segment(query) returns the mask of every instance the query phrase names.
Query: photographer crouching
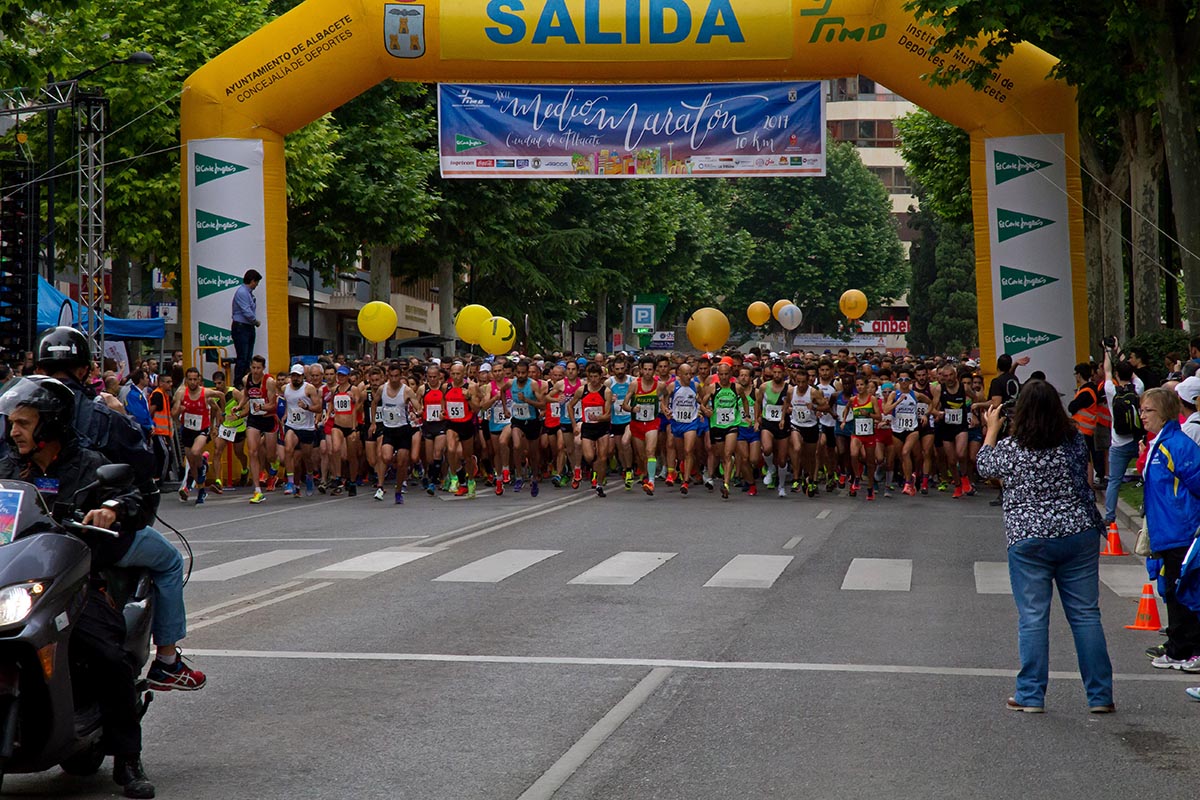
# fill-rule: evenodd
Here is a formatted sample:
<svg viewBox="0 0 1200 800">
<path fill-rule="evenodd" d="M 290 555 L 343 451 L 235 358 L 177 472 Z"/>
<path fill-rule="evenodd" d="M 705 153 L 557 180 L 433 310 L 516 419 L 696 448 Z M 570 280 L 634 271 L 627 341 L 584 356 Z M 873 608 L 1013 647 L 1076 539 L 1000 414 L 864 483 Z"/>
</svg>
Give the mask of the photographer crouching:
<svg viewBox="0 0 1200 800">
<path fill-rule="evenodd" d="M 1049 615 L 1053 588 L 1056 584 L 1067 620 L 1071 628 L 1090 712 L 1097 713 L 1113 712 L 1112 671 L 1099 610 L 1099 560 L 1101 521 L 1087 477 L 1088 447 L 1064 410 L 1057 390 L 1045 381 L 1031 380 L 1022 387 L 1015 404 L 1006 437 L 1001 441 L 1002 415 L 1000 405 L 985 411 L 986 437 L 976 462 L 980 476 L 1004 481 L 1003 505 L 1011 586 L 1018 613 L 1019 670 L 1014 696 L 1007 699 L 1007 709 L 1035 713 L 1043 713 L 1049 670 Z"/>
</svg>

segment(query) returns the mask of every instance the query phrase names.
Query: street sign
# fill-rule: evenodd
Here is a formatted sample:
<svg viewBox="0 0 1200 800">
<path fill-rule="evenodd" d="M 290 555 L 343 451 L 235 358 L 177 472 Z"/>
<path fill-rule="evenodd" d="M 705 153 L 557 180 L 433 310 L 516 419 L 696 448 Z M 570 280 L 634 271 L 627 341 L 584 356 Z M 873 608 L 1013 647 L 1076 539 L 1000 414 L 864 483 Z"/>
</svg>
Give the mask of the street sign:
<svg viewBox="0 0 1200 800">
<path fill-rule="evenodd" d="M 652 304 L 634 304 L 632 307 L 632 323 L 635 328 L 653 328 L 656 323 L 656 307 Z"/>
<path fill-rule="evenodd" d="M 652 336 L 649 349 L 654 350 L 673 350 L 675 345 L 675 335 L 674 331 L 655 331 Z"/>
</svg>

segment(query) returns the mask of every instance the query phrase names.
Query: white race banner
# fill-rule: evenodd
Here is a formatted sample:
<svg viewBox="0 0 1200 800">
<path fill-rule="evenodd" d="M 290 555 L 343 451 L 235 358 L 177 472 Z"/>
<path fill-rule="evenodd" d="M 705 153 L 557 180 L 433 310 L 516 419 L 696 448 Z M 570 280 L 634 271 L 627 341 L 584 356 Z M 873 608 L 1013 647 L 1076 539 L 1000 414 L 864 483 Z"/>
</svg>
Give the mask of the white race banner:
<svg viewBox="0 0 1200 800">
<path fill-rule="evenodd" d="M 1042 369 L 1050 382 L 1059 387 L 1070 387 L 1076 359 L 1067 189 L 1063 135 L 1022 136 L 986 139 L 987 195 L 996 352 L 1019 357 L 1027 354 L 1032 361 L 1022 374 Z"/>
<path fill-rule="evenodd" d="M 188 142 L 188 208 L 190 285 L 186 288 L 190 298 L 190 319 L 193 346 L 223 346 L 231 360 L 235 355 L 230 330 L 233 297 L 246 271 L 252 268 L 265 275 L 265 252 L 263 142 L 258 139 L 193 139 Z M 265 286 L 261 283 L 255 292 L 257 317 L 262 324 L 256 329 L 255 354 L 268 355 L 268 316 L 266 312 Z M 210 377 L 212 369 L 201 369 L 205 377 Z"/>
</svg>

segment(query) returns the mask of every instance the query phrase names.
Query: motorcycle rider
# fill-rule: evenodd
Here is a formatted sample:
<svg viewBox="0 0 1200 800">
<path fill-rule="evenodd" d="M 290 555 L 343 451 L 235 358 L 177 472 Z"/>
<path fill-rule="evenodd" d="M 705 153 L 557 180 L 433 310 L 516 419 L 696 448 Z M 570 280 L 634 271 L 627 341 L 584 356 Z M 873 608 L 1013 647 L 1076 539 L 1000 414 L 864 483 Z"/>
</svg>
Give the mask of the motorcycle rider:
<svg viewBox="0 0 1200 800">
<path fill-rule="evenodd" d="M 141 566 L 150 570 L 154 583 L 156 600 L 152 630 L 157 655 L 147 676 L 152 689 L 159 691 L 194 691 L 205 687 L 206 675 L 184 663 L 178 643 L 186 636 L 186 615 L 183 597 L 184 561 L 178 550 L 150 525 L 158 503 L 150 502 L 145 521 L 137 530 L 119 567 Z M 101 439 L 116 440 L 110 430 L 96 430 L 108 425 L 114 428 L 124 423 L 122 419 L 110 420 L 107 410 L 87 407 L 103 402 L 107 403 L 103 396 L 98 398 L 83 382 L 92 359 L 89 342 L 81 332 L 67 325 L 49 329 L 39 340 L 37 366 L 40 371 L 58 380 L 73 392 L 74 409 L 67 409 L 76 434 L 83 442 L 84 449 L 94 448 L 94 443 Z M 108 452 L 110 460 L 125 461 L 133 466 L 138 477 L 150 482 L 137 485 L 145 502 L 150 492 L 157 499 L 157 486 L 153 483 L 154 459 L 152 452 L 146 449 L 147 464 L 133 463 Z M 145 441 L 139 426 L 131 425 L 132 431 L 118 430 L 122 433 L 142 437 L 132 441 L 134 454 L 141 454 L 136 445 Z"/>
<path fill-rule="evenodd" d="M 32 375 L 9 382 L 0 396 L 0 413 L 6 420 L 11 453 L 0 462 L 0 478 L 23 480 L 36 486 L 54 517 L 61 519 L 76 510 L 84 512 L 83 524 L 114 530 L 114 523 L 121 523 L 118 536 L 85 535 L 92 552 L 93 573 L 85 605 L 72 633 L 73 679 L 92 682 L 104 724 L 103 748 L 114 757 L 113 778 L 130 798 L 154 798 L 155 792 L 142 767 L 140 714 L 136 687 L 137 664 L 124 650 L 125 620 L 113 605 L 96 570 L 120 563 L 146 522 L 146 505 L 135 487 L 81 489 L 91 483 L 97 468 L 109 463 L 99 452 L 81 447 L 70 421 L 74 398 L 70 389 L 56 379 Z"/>
</svg>

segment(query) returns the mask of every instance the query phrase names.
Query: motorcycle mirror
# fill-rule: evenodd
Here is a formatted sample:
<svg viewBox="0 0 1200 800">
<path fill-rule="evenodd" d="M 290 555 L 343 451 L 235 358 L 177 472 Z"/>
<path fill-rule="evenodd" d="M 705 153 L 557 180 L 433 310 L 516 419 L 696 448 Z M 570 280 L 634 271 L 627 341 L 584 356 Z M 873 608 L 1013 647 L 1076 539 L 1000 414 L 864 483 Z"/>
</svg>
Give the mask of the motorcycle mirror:
<svg viewBox="0 0 1200 800">
<path fill-rule="evenodd" d="M 126 464 L 106 464 L 96 469 L 96 477 L 98 485 L 105 488 L 113 488 L 131 485 L 134 479 L 134 472 L 132 467 Z"/>
</svg>

